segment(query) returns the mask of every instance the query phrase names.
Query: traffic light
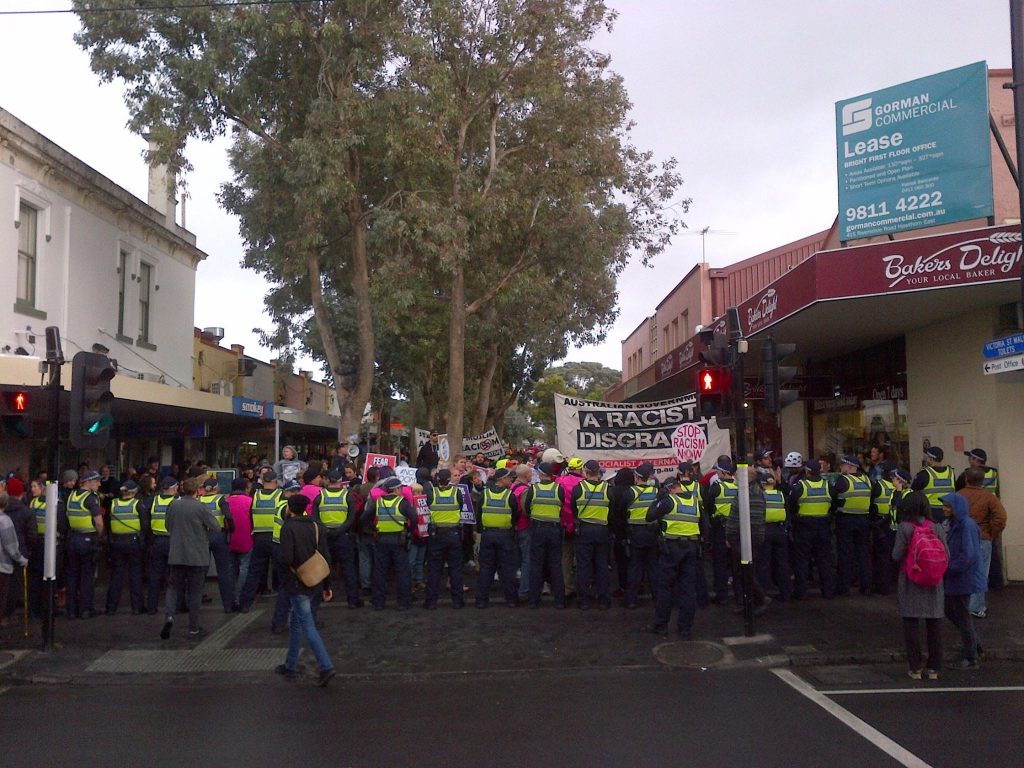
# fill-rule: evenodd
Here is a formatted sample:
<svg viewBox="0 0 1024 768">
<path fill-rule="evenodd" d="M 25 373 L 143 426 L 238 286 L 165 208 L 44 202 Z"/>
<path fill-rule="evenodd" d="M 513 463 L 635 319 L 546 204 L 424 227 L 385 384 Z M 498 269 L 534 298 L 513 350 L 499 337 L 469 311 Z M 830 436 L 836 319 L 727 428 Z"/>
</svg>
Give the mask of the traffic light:
<svg viewBox="0 0 1024 768">
<path fill-rule="evenodd" d="M 9 435 L 20 437 L 32 437 L 32 424 L 29 409 L 29 394 L 24 391 L 3 391 L 4 412 L 3 419 L 4 432 Z"/>
<path fill-rule="evenodd" d="M 780 366 L 779 362 L 796 351 L 796 345 L 791 343 L 780 344 L 775 341 L 774 337 L 769 337 L 762 347 L 762 377 L 764 385 L 764 397 L 766 410 L 772 414 L 777 414 L 786 406 L 796 401 L 799 397 L 798 391 L 794 389 L 783 389 L 782 387 L 793 379 L 799 370 L 796 366 Z"/>
<path fill-rule="evenodd" d="M 105 355 L 89 352 L 78 352 L 73 359 L 71 401 L 69 424 L 69 439 L 76 448 L 102 448 L 108 440 L 113 423 L 112 409 L 113 395 L 110 389 L 110 382 L 116 372 L 113 362 Z"/>
<path fill-rule="evenodd" d="M 729 416 L 729 395 L 731 387 L 731 374 L 729 368 L 713 367 L 698 369 L 696 376 L 696 394 L 698 415 L 706 418 L 713 416 Z"/>
</svg>

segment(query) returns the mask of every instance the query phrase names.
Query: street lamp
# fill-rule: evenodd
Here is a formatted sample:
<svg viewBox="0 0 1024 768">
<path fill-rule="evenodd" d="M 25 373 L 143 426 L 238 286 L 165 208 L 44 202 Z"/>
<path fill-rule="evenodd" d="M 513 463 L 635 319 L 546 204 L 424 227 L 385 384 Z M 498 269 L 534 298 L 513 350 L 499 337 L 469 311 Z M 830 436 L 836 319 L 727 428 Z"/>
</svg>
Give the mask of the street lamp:
<svg viewBox="0 0 1024 768">
<path fill-rule="evenodd" d="M 280 457 L 280 416 L 283 414 L 291 414 L 295 411 L 285 408 L 279 408 L 275 406 L 274 411 L 275 433 L 275 439 L 274 443 L 275 447 L 274 456 L 275 463 Z"/>
</svg>

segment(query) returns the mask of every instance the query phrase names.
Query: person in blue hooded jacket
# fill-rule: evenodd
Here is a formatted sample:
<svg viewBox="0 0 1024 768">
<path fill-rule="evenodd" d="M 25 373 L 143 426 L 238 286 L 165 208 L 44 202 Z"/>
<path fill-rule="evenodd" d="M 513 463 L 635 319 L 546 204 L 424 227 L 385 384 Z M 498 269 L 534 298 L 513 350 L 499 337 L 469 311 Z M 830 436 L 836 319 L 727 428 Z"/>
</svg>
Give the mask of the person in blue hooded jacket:
<svg viewBox="0 0 1024 768">
<path fill-rule="evenodd" d="M 944 578 L 944 613 L 960 632 L 962 643 L 962 658 L 955 667 L 962 669 L 973 669 L 978 667 L 978 641 L 969 607 L 970 594 L 986 591 L 987 579 L 983 573 L 980 552 L 980 529 L 968 513 L 969 506 L 966 498 L 958 493 L 952 493 L 941 497 L 949 554 L 949 563 Z"/>
</svg>

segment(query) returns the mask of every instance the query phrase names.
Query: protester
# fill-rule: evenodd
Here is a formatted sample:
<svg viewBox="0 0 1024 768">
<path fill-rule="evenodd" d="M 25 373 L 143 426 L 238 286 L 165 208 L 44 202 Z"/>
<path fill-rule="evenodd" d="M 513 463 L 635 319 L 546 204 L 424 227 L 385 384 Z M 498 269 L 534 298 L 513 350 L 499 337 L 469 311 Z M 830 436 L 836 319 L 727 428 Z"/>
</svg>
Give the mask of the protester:
<svg viewBox="0 0 1024 768">
<path fill-rule="evenodd" d="M 209 533 L 220 530 L 220 525 L 208 508 L 196 498 L 200 485 L 199 478 L 187 478 L 182 485 L 181 495 L 168 506 L 166 520 L 169 541 L 168 564 L 170 571 L 165 601 L 165 622 L 160 634 L 162 639 L 168 639 L 174 622 L 174 616 L 179 594 L 188 593 L 189 626 L 188 633 L 190 639 L 196 639 L 202 635 L 199 619 L 203 585 L 210 561 Z"/>
<path fill-rule="evenodd" d="M 281 459 L 276 462 L 272 468 L 282 485 L 288 482 L 301 480 L 303 474 L 308 467 L 307 463 L 298 459 L 297 451 L 294 446 L 286 445 L 281 449 Z"/>
<path fill-rule="evenodd" d="M 969 607 L 969 600 L 974 593 L 983 593 L 987 588 L 987 574 L 983 573 L 980 549 L 980 532 L 977 523 L 968 515 L 968 500 L 958 492 L 941 497 L 946 523 L 947 543 L 949 554 L 949 562 L 944 578 L 944 613 L 958 630 L 962 640 L 961 657 L 956 666 L 960 669 L 973 669 L 978 667 L 978 641 Z"/>
<path fill-rule="evenodd" d="M 14 525 L 10 518 L 5 513 L 9 500 L 9 495 L 4 491 L 0 491 L 0 606 L 6 605 L 15 565 L 25 569 L 29 560 L 20 551 Z"/>
<path fill-rule="evenodd" d="M 246 492 L 247 482 L 242 478 L 237 478 L 232 481 L 232 488 L 227 500 L 229 513 L 233 522 L 233 529 L 230 533 L 228 541 L 233 572 L 235 577 L 234 599 L 232 605 L 232 611 L 240 609 L 239 597 L 243 586 L 247 579 L 253 543 L 252 499 Z"/>
<path fill-rule="evenodd" d="M 986 588 L 973 595 L 970 600 L 969 608 L 972 616 L 976 618 L 987 618 L 986 595 L 993 551 L 993 543 L 1005 528 L 1007 521 L 1007 512 L 1000 499 L 984 486 L 986 469 L 972 466 L 964 473 L 965 485 L 959 492 L 968 502 L 968 514 L 980 528 L 980 567 L 986 578 Z"/>
</svg>

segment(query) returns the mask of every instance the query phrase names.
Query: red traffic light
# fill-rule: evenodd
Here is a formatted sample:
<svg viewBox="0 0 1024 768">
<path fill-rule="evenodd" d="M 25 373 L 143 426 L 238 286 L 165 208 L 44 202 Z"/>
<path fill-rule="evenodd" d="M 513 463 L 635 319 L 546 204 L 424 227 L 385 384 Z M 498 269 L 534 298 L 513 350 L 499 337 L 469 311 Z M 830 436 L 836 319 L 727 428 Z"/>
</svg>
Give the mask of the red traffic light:
<svg viewBox="0 0 1024 768">
<path fill-rule="evenodd" d="M 728 369 L 714 368 L 704 368 L 697 371 L 697 384 L 696 388 L 698 393 L 723 393 L 727 392 L 731 383 L 731 378 Z"/>
<path fill-rule="evenodd" d="M 14 412 L 26 412 L 28 409 L 29 400 L 27 392 L 22 391 L 17 391 L 13 392 L 4 392 L 3 396 L 7 410 Z"/>
</svg>

